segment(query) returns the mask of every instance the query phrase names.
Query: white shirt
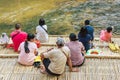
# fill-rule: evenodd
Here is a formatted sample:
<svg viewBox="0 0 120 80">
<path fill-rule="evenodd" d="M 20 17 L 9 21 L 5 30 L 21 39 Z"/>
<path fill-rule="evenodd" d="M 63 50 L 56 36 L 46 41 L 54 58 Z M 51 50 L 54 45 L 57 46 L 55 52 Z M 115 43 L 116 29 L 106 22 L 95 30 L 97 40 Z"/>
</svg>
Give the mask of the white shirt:
<svg viewBox="0 0 120 80">
<path fill-rule="evenodd" d="M 36 37 L 41 43 L 47 42 L 48 40 L 48 33 L 43 29 L 44 27 L 47 31 L 47 27 L 48 26 L 44 25 L 41 27 L 40 25 L 36 27 L 36 34 L 37 32 Z M 43 28 L 42 29 L 42 27 L 43 27 Z"/>
<path fill-rule="evenodd" d="M 0 40 L 0 44 L 4 44 L 9 42 L 9 39 L 7 35 L 4 35 L 4 37 L 1 36 Z"/>
</svg>

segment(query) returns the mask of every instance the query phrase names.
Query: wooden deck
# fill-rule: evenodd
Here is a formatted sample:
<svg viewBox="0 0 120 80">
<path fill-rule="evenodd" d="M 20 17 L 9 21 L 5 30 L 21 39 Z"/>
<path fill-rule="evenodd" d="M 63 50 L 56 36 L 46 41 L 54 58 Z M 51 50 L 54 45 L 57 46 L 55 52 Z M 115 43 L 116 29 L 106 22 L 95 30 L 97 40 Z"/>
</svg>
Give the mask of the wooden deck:
<svg viewBox="0 0 120 80">
<path fill-rule="evenodd" d="M 68 67 L 67 65 L 65 71 L 61 76 L 57 77 L 45 74 L 40 73 L 40 70 L 31 66 L 24 66 L 17 63 L 17 61 L 18 53 L 16 53 L 12 50 L 14 49 L 10 49 L 2 48 L 0 45 L 0 80 L 120 80 L 120 53 L 116 53 L 111 51 L 110 50 L 107 46 L 109 45 L 105 45 L 99 41 L 99 38 L 95 38 L 95 39 L 94 43 L 96 47 L 100 47 L 98 48 L 104 53 L 97 55 L 85 55 L 86 59 L 85 64 L 83 66 L 79 67 L 80 72 L 69 72 Z M 56 46 L 55 44 L 57 37 L 61 37 L 59 36 L 50 36 L 49 41 L 50 42 L 45 43 L 41 43 L 42 47 L 39 48 L 39 53 L 44 52 L 45 50 Z M 113 38 L 113 42 L 114 40 L 120 47 L 120 38 Z M 69 41 L 68 36 L 63 36 L 65 35 L 61 36 L 64 38 L 65 42 L 67 42 Z M 107 47 L 104 47 L 105 46 Z"/>
<path fill-rule="evenodd" d="M 49 40 L 47 43 L 41 43 L 41 47 L 37 50 L 39 50 L 39 53 L 43 52 L 52 47 L 55 47 L 56 45 L 56 43 L 57 37 L 63 37 L 63 38 L 65 42 L 69 42 L 69 40 L 68 36 L 62 35 L 58 36 L 59 35 L 50 35 Z M 120 52 L 113 52 L 108 48 L 108 44 L 105 44 L 99 41 L 99 38 L 95 38 L 95 40 L 93 42 L 94 46 L 95 46 L 100 49 L 103 53 L 102 55 L 107 55 L 105 56 L 114 55 L 119 56 L 120 54 Z M 3 48 L 0 46 L 0 54 L 18 54 L 12 50 L 14 49 L 9 49 Z M 120 38 L 113 38 L 112 40 L 117 44 L 120 46 Z M 11 41 L 10 43 L 12 43 Z"/>
<path fill-rule="evenodd" d="M 57 77 L 45 74 L 40 73 L 40 70 L 31 66 L 27 67 L 29 66 L 23 66 L 17 63 L 17 58 L 0 58 L 0 80 L 120 80 L 120 59 L 102 59 L 90 58 L 86 58 L 85 64 L 83 66 L 79 67 L 80 72 L 70 72 L 69 73 L 68 68 L 66 65 L 66 69 L 65 71 L 61 76 Z"/>
</svg>

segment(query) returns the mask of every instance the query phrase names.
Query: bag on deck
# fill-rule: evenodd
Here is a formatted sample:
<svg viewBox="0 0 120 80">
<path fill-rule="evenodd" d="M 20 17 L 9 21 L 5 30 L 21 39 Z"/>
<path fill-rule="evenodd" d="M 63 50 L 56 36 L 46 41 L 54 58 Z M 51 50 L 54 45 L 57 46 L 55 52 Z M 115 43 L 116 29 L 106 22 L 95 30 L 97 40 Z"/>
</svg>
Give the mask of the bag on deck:
<svg viewBox="0 0 120 80">
<path fill-rule="evenodd" d="M 101 54 L 103 52 L 101 50 L 97 49 L 89 49 L 86 54 L 88 55 L 95 54 Z"/>
<path fill-rule="evenodd" d="M 111 51 L 118 51 L 119 49 L 119 48 L 118 44 L 115 44 L 114 42 L 110 42 L 112 43 L 109 43 L 109 47 Z"/>
<path fill-rule="evenodd" d="M 39 68 L 40 68 L 41 61 L 41 57 L 40 56 L 36 56 L 35 60 L 34 58 L 34 62 L 33 66 Z"/>
<path fill-rule="evenodd" d="M 37 46 L 37 48 L 41 47 L 40 41 L 36 39 L 35 41 L 34 41 Z"/>
</svg>

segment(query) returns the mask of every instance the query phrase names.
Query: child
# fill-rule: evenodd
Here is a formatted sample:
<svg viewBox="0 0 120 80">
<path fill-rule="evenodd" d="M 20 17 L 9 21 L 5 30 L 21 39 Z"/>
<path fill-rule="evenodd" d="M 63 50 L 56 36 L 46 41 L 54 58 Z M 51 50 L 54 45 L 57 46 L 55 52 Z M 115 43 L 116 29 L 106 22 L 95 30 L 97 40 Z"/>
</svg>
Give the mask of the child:
<svg viewBox="0 0 120 80">
<path fill-rule="evenodd" d="M 9 39 L 6 33 L 2 33 L 0 40 L 0 44 L 2 44 L 2 46 L 6 47 L 9 41 Z"/>
<path fill-rule="evenodd" d="M 112 32 L 112 27 L 107 27 L 106 30 L 102 30 L 100 34 L 100 41 L 109 42 L 111 42 Z"/>
</svg>

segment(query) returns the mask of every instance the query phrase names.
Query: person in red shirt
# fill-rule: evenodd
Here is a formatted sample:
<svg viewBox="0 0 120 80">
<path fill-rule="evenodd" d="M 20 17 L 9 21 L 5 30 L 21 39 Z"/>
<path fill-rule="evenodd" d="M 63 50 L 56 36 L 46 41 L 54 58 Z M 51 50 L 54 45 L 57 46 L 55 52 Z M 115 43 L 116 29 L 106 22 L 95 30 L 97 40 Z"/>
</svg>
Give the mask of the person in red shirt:
<svg viewBox="0 0 120 80">
<path fill-rule="evenodd" d="M 17 23 L 19 24 L 15 24 L 15 29 L 10 35 L 12 39 L 14 47 L 14 51 L 17 52 L 18 50 L 18 48 L 20 44 L 21 43 L 25 41 L 27 37 L 27 33 L 22 31 L 21 30 L 21 24 Z"/>
</svg>

